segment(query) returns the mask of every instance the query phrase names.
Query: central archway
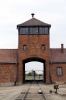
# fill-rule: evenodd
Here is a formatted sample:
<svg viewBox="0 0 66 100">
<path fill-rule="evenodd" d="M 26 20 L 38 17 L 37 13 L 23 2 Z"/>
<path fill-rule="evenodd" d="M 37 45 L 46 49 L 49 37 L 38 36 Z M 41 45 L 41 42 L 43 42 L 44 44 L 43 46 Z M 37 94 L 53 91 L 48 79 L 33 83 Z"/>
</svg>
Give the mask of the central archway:
<svg viewBox="0 0 66 100">
<path fill-rule="evenodd" d="M 44 59 L 40 58 L 32 57 L 34 58 L 28 58 L 24 60 L 23 61 L 23 83 L 25 83 L 25 64 L 32 61 L 35 61 L 43 63 L 43 81 L 45 84 L 46 80 L 46 61 Z"/>
</svg>

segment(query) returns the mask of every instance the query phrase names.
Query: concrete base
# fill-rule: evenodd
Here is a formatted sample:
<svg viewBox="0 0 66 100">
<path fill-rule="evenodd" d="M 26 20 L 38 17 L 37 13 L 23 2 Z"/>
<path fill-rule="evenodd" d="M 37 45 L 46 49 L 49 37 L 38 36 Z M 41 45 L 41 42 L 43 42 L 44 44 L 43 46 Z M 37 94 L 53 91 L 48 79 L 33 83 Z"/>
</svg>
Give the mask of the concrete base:
<svg viewBox="0 0 66 100">
<path fill-rule="evenodd" d="M 0 83 L 0 86 L 13 86 L 14 84 L 14 82 L 10 82 L 6 83 Z"/>
<path fill-rule="evenodd" d="M 21 82 L 16 83 L 19 85 L 20 85 L 24 84 Z"/>
<path fill-rule="evenodd" d="M 0 83 L 0 86 L 13 86 L 22 85 L 22 83 L 20 82 L 16 82 L 16 85 L 15 82 L 9 82 L 7 83 Z"/>
<path fill-rule="evenodd" d="M 61 85 L 65 83 L 66 82 L 55 82 L 56 84 Z"/>
</svg>

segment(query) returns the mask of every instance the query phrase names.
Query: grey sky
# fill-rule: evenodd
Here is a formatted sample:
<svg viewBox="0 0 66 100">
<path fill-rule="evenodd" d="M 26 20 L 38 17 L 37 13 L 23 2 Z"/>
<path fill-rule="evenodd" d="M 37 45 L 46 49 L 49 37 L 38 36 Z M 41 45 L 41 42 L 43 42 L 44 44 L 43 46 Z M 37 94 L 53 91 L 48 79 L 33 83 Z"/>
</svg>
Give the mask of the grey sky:
<svg viewBox="0 0 66 100">
<path fill-rule="evenodd" d="M 50 30 L 50 47 L 54 48 L 59 47 L 60 47 L 61 42 L 62 43 L 64 43 L 64 47 L 66 47 L 66 0 L 0 0 L 0 48 L 18 48 L 18 32 L 16 28 L 16 25 L 21 23 L 31 18 L 31 13 L 35 13 L 35 17 L 40 20 L 45 22 L 51 24 L 52 26 Z"/>
<path fill-rule="evenodd" d="M 38 62 L 34 61 L 30 62 L 29 62 L 25 64 L 25 70 L 28 71 L 35 70 L 39 73 L 40 71 L 42 74 L 43 67 L 43 63 Z"/>
<path fill-rule="evenodd" d="M 66 48 L 66 0 L 0 0 L 0 49 L 5 48 L 18 48 L 18 32 L 16 28 L 16 25 L 26 21 L 31 18 L 31 13 L 35 13 L 35 18 L 36 18 L 44 22 L 51 24 L 50 35 L 50 47 L 53 48 L 60 48 L 61 43 L 63 43 L 65 48 Z"/>
</svg>

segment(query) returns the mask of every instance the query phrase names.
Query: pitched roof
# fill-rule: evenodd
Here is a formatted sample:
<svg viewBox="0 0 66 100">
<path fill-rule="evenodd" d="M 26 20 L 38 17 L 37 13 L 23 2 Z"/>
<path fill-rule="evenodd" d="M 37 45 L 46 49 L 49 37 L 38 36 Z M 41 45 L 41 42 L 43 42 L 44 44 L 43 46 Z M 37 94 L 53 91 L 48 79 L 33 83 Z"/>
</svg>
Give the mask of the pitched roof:
<svg viewBox="0 0 66 100">
<path fill-rule="evenodd" d="M 53 62 L 66 62 L 66 50 L 65 48 L 63 53 L 62 54 L 61 49 L 50 49 L 50 61 Z"/>
<path fill-rule="evenodd" d="M 46 26 L 51 27 L 51 25 L 43 22 L 35 18 L 33 18 L 23 23 L 17 25 L 17 28 L 21 26 Z"/>
<path fill-rule="evenodd" d="M 17 54 L 18 50 L 16 49 L 0 49 L 0 63 L 16 63 L 17 61 Z"/>
<path fill-rule="evenodd" d="M 0 63 L 16 63 L 17 61 L 17 59 L 18 49 L 0 49 Z M 66 49 L 64 49 L 64 53 L 61 52 L 61 49 L 57 49 L 53 48 L 55 49 L 50 49 L 50 62 L 66 62 Z"/>
</svg>

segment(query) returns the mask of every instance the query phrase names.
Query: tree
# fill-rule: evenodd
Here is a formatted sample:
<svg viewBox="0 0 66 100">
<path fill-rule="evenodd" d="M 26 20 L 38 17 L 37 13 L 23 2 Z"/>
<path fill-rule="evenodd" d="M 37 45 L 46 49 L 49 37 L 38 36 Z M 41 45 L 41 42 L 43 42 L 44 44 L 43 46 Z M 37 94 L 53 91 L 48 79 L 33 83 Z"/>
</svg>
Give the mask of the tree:
<svg viewBox="0 0 66 100">
<path fill-rule="evenodd" d="M 32 70 L 32 71 L 27 74 L 29 76 L 33 76 L 35 72 L 35 76 L 36 75 L 38 74 L 36 72 Z"/>
<path fill-rule="evenodd" d="M 31 76 L 32 76 L 32 72 L 30 72 L 26 75 Z"/>
</svg>

